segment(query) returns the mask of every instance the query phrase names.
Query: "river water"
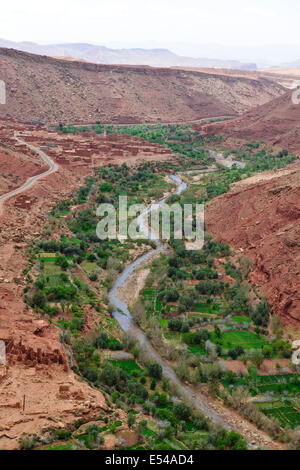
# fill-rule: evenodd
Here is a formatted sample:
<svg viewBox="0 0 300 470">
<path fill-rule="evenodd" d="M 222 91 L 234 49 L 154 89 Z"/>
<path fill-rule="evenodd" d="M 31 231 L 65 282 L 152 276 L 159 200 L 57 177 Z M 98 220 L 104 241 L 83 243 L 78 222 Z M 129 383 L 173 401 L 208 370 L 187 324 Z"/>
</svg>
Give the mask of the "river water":
<svg viewBox="0 0 300 470">
<path fill-rule="evenodd" d="M 123 286 L 139 267 L 142 264 L 155 253 L 163 251 L 164 247 L 158 240 L 158 245 L 156 249 L 142 256 L 129 265 L 124 270 L 117 278 L 112 288 L 109 293 L 109 299 L 115 310 L 112 315 L 118 322 L 123 331 L 128 332 L 138 341 L 140 347 L 146 355 L 160 364 L 163 370 L 163 375 L 176 385 L 179 395 L 188 399 L 193 405 L 197 409 L 203 412 L 206 416 L 227 429 L 232 429 L 215 410 L 212 409 L 208 403 L 206 397 L 199 392 L 195 393 L 186 385 L 182 382 L 172 368 L 159 354 L 154 348 L 145 334 L 134 322 L 126 303 L 120 299 L 118 292 L 121 286 Z M 151 212 L 166 202 L 167 197 L 158 203 L 145 210 L 138 218 L 138 225 L 141 231 L 145 225 L 145 217 Z M 186 183 L 182 181 L 178 175 L 172 175 L 171 177 L 178 185 L 175 194 L 180 195 L 187 187 Z M 145 234 L 149 235 L 148 230 Z"/>
</svg>

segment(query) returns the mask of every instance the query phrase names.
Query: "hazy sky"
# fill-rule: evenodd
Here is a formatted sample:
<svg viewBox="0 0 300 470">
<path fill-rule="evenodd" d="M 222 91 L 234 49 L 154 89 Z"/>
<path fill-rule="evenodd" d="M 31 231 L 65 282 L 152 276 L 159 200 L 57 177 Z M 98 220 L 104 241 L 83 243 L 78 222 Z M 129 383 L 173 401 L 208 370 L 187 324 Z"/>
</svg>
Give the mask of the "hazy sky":
<svg viewBox="0 0 300 470">
<path fill-rule="evenodd" d="M 0 37 L 16 41 L 26 40 L 46 43 L 65 42 L 90 42 L 98 44 L 119 43 L 141 45 L 150 40 L 163 47 L 172 43 L 199 44 L 215 43 L 229 45 L 290 44 L 300 44 L 299 32 L 300 0 L 150 0 L 52 0 L 48 1 L 34 0 L 9 0 L 1 3 L 0 10 Z"/>
</svg>

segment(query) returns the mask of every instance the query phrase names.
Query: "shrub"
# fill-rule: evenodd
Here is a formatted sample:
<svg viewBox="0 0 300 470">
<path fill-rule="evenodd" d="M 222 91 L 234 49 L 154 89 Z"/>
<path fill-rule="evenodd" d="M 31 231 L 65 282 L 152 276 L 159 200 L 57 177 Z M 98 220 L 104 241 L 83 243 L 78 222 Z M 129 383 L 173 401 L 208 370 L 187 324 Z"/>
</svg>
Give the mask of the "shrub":
<svg viewBox="0 0 300 470">
<path fill-rule="evenodd" d="M 176 403 L 174 406 L 174 415 L 177 419 L 182 420 L 188 420 L 190 417 L 192 413 L 191 407 L 181 401 L 180 403 Z"/>
<path fill-rule="evenodd" d="M 46 298 L 45 294 L 41 291 L 38 291 L 34 293 L 30 302 L 31 306 L 34 307 L 44 308 L 46 303 Z"/>
<path fill-rule="evenodd" d="M 37 444 L 39 441 L 39 439 L 37 435 L 30 436 L 25 434 L 24 434 L 18 439 L 20 451 L 21 450 L 30 450 L 34 448 Z"/>
<path fill-rule="evenodd" d="M 235 348 L 228 351 L 228 355 L 234 360 L 245 353 L 244 348 L 240 346 L 236 346 Z"/>
<path fill-rule="evenodd" d="M 262 350 L 262 352 L 264 356 L 264 357 L 269 358 L 271 357 L 272 353 L 273 350 L 271 345 L 265 345 Z"/>
<path fill-rule="evenodd" d="M 98 371 L 96 368 L 92 367 L 85 367 L 83 371 L 83 376 L 88 380 L 92 382 L 96 382 L 98 378 Z"/>
<path fill-rule="evenodd" d="M 103 332 L 95 339 L 94 343 L 96 348 L 103 349 L 105 349 L 107 347 L 108 337 L 106 333 L 104 332 Z"/>
<path fill-rule="evenodd" d="M 168 302 L 175 302 L 178 300 L 179 296 L 179 295 L 178 291 L 174 288 L 168 288 L 163 290 L 158 293 L 158 298 L 163 301 L 167 303 Z"/>
<path fill-rule="evenodd" d="M 245 450 L 247 449 L 247 445 L 246 441 L 242 438 L 242 436 L 234 431 L 230 431 L 226 436 L 224 440 L 225 446 L 235 450 Z"/>
<path fill-rule="evenodd" d="M 252 354 L 251 359 L 252 362 L 259 370 L 264 360 L 264 356 L 260 353 L 257 351 L 256 351 Z"/>
<path fill-rule="evenodd" d="M 168 328 L 172 331 L 181 331 L 182 326 L 183 322 L 180 318 L 175 318 L 177 319 L 173 319 L 169 320 L 168 324 Z"/>
<path fill-rule="evenodd" d="M 149 376 L 159 380 L 161 380 L 162 376 L 162 367 L 160 364 L 156 363 L 151 363 L 153 364 L 149 364 L 148 368 Z"/>
<path fill-rule="evenodd" d="M 130 428 L 135 424 L 136 420 L 135 415 L 133 413 L 129 413 L 128 416 L 127 423 L 129 428 Z"/>
<path fill-rule="evenodd" d="M 118 382 L 119 377 L 117 368 L 109 364 L 106 364 L 102 370 L 100 377 L 101 382 L 102 382 L 106 385 L 111 386 L 116 385 Z"/>
<path fill-rule="evenodd" d="M 61 440 L 66 440 L 70 438 L 72 434 L 70 431 L 63 429 L 56 429 L 53 434 L 56 439 Z"/>
<path fill-rule="evenodd" d="M 200 329 L 196 331 L 194 335 L 194 343 L 196 344 L 200 344 L 204 343 L 209 339 L 209 335 L 206 329 Z"/>
<path fill-rule="evenodd" d="M 255 324 L 255 325 L 260 326 L 264 326 L 265 328 L 268 324 L 270 313 L 270 308 L 267 302 L 268 301 L 264 301 L 260 303 L 259 303 L 255 309 L 251 316 L 251 318 Z"/>
<path fill-rule="evenodd" d="M 151 390 L 155 390 L 156 386 L 156 379 L 153 378 L 151 382 L 150 387 Z"/>
</svg>

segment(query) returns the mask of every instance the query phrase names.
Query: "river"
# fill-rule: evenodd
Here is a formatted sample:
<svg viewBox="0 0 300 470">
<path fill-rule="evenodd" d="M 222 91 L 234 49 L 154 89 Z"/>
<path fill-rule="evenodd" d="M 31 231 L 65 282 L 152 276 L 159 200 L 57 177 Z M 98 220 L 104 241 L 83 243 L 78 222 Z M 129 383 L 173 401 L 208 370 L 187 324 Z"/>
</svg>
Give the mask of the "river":
<svg viewBox="0 0 300 470">
<path fill-rule="evenodd" d="M 163 370 L 163 375 L 176 385 L 177 389 L 179 395 L 188 399 L 196 409 L 200 410 L 204 415 L 213 421 L 221 425 L 228 430 L 233 428 L 215 411 L 211 408 L 205 396 L 198 391 L 197 392 L 191 391 L 190 387 L 184 384 L 179 378 L 173 369 L 159 354 L 153 347 L 149 340 L 143 331 L 135 324 L 131 314 L 126 303 L 120 299 L 118 292 L 121 286 L 123 286 L 134 273 L 138 267 L 150 258 L 156 252 L 162 252 L 164 248 L 162 243 L 158 240 L 158 245 L 156 249 L 142 256 L 126 267 L 122 273 L 117 278 L 112 288 L 109 293 L 109 299 L 115 310 L 112 315 L 118 322 L 123 331 L 131 333 L 133 337 L 137 340 L 141 349 L 150 357 L 160 364 Z M 144 228 L 145 217 L 152 211 L 164 204 L 167 198 L 165 198 L 148 208 L 137 219 L 140 230 Z M 175 194 L 179 195 L 187 188 L 187 184 L 177 175 L 170 176 L 178 185 Z M 145 232 L 149 237 L 149 231 Z"/>
</svg>

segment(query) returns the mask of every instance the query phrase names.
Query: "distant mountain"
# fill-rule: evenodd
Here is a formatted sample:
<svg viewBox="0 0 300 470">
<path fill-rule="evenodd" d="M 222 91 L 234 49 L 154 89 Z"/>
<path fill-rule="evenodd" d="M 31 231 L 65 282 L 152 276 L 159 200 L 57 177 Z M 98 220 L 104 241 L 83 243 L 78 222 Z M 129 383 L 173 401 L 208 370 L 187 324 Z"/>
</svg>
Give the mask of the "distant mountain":
<svg viewBox="0 0 300 470">
<path fill-rule="evenodd" d="M 296 67 L 300 67 L 300 59 L 292 62 L 287 63 L 280 65 L 283 67 L 292 68 Z"/>
<path fill-rule="evenodd" d="M 107 64 L 149 65 L 155 67 L 171 67 L 175 66 L 179 67 L 210 68 L 222 68 L 233 69 L 254 70 L 258 67 L 253 63 L 245 63 L 235 60 L 223 60 L 211 58 L 196 58 L 180 56 L 166 49 L 143 49 L 139 48 L 125 49 L 111 49 L 106 47 L 83 43 L 69 44 L 40 45 L 32 42 L 14 42 L 0 39 L 0 47 L 7 48 L 12 48 L 21 51 L 30 53 L 55 57 L 74 58 L 96 63 Z"/>
</svg>

